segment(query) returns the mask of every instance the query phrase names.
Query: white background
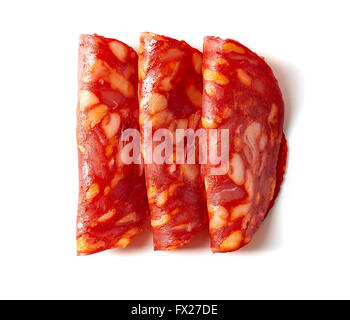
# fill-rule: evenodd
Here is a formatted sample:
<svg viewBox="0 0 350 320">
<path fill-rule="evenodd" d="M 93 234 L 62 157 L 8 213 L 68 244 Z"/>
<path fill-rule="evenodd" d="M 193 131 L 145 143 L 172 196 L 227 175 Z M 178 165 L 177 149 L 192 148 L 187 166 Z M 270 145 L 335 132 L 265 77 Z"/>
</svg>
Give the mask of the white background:
<svg viewBox="0 0 350 320">
<path fill-rule="evenodd" d="M 0 5 L 0 122 L 0 298 L 64 298 L 165 299 L 177 298 L 202 299 L 287 298 L 350 298 L 350 226 L 349 193 L 350 79 L 349 9 L 347 1 L 171 1 L 2 1 Z M 209 252 L 206 234 L 199 235 L 189 247 L 172 252 L 153 252 L 149 229 L 125 250 L 118 249 L 85 257 L 75 257 L 75 221 L 78 185 L 75 133 L 75 120 L 78 35 L 82 33 L 96 33 L 121 40 L 137 48 L 139 33 L 143 31 L 150 31 L 185 40 L 199 49 L 205 34 L 234 38 L 264 56 L 273 69 L 282 89 L 286 106 L 286 132 L 289 143 L 288 171 L 278 202 L 249 246 L 234 253 L 215 255 Z"/>
</svg>

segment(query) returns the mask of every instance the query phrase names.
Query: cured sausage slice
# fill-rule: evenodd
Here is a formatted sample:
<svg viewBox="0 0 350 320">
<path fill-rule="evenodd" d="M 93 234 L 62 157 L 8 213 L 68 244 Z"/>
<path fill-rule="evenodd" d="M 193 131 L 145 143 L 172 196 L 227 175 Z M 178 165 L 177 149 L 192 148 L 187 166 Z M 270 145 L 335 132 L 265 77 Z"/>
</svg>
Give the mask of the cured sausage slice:
<svg viewBox="0 0 350 320">
<path fill-rule="evenodd" d="M 80 38 L 78 72 L 79 100 L 77 110 L 77 135 L 79 170 L 79 197 L 77 219 L 77 255 L 89 254 L 116 247 L 126 247 L 132 239 L 141 232 L 142 225 L 148 214 L 148 208 L 143 168 L 141 164 L 125 164 L 122 160 L 122 148 L 125 143 L 121 138 L 122 131 L 128 128 L 138 129 L 137 70 L 137 54 L 132 48 L 117 40 L 109 39 L 96 35 L 82 35 Z"/>
<path fill-rule="evenodd" d="M 228 170 L 226 174 L 218 175 L 212 174 L 212 168 L 216 167 L 209 162 L 205 167 L 205 180 L 210 224 L 209 224 L 212 252 L 226 252 L 236 250 L 250 242 L 276 198 L 284 173 L 287 149 L 283 133 L 284 106 L 280 89 L 271 69 L 263 59 L 238 42 L 230 39 L 224 40 L 213 37 L 206 37 L 204 41 L 203 58 L 203 108 L 202 123 L 207 132 L 211 129 L 229 129 L 229 153 Z"/>
<path fill-rule="evenodd" d="M 168 129 L 172 138 L 172 144 L 176 142 L 175 134 L 177 129 L 191 129 L 195 131 L 200 125 L 202 92 L 201 53 L 184 42 L 150 33 L 142 33 L 140 40 L 139 65 L 139 93 L 140 115 L 140 127 L 142 138 L 142 151 L 145 163 L 146 182 L 155 250 L 171 250 L 187 244 L 190 240 L 202 227 L 207 221 L 207 215 L 204 186 L 197 159 L 194 163 L 187 163 L 179 164 L 176 160 L 175 148 L 171 145 L 170 161 L 163 163 L 155 159 L 158 146 L 163 143 L 155 140 L 158 129 Z M 146 145 L 146 139 L 145 127 L 151 120 L 152 126 L 153 142 L 152 146 Z M 154 159 L 146 160 L 150 151 Z"/>
</svg>

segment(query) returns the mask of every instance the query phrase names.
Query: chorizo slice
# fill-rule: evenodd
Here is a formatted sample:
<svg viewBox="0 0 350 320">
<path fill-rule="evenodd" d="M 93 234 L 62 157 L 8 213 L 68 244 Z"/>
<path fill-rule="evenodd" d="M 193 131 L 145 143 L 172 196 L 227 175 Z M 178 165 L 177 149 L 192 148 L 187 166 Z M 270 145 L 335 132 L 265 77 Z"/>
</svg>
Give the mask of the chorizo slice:
<svg viewBox="0 0 350 320">
<path fill-rule="evenodd" d="M 192 163 L 177 161 L 175 149 L 173 145 L 176 141 L 176 129 L 192 129 L 194 133 L 200 127 L 202 90 L 201 53 L 184 42 L 151 33 L 142 33 L 140 39 L 139 62 L 139 89 L 140 127 L 142 139 L 142 145 L 141 149 L 144 157 L 146 182 L 155 250 L 169 250 L 181 247 L 188 243 L 191 239 L 207 222 L 207 215 L 204 186 L 198 161 L 198 156 Z M 156 140 L 155 138 L 160 129 L 166 129 L 173 140 L 167 140 L 167 145 L 171 144 L 171 153 L 167 155 L 172 161 L 156 161 L 157 150 L 162 142 Z M 151 123 L 152 146 L 146 144 L 146 124 Z M 153 158 L 150 160 L 146 160 L 150 151 Z M 184 145 L 186 147 L 187 139 Z"/>
<path fill-rule="evenodd" d="M 126 247 L 133 238 L 141 232 L 142 226 L 148 214 L 148 207 L 143 169 L 142 165 L 136 163 L 124 164 L 121 156 L 124 143 L 121 138 L 123 130 L 129 128 L 138 129 L 137 70 L 137 54 L 132 48 L 117 40 L 105 38 L 97 35 L 81 35 L 79 47 L 78 78 L 77 135 L 79 175 L 79 193 L 77 219 L 77 255 L 85 255 L 116 247 Z"/>
<path fill-rule="evenodd" d="M 283 133 L 284 105 L 280 89 L 271 69 L 264 60 L 239 42 L 229 39 L 225 40 L 215 37 L 205 37 L 203 51 L 203 88 L 202 123 L 208 133 L 213 129 L 229 129 L 229 136 L 228 161 L 226 174 L 213 174 L 214 165 L 209 161 L 204 167 L 206 188 L 209 216 L 209 227 L 211 242 L 211 248 L 213 252 L 225 252 L 234 251 L 249 243 L 262 222 L 277 196 L 284 174 L 287 150 L 286 143 Z"/>
</svg>

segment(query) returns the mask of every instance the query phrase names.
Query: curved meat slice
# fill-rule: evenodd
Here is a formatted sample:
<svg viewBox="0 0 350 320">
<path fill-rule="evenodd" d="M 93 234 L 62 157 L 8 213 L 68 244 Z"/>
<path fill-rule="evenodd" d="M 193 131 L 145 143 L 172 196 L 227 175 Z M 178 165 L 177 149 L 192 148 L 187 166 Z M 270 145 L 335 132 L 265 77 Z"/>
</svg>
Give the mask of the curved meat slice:
<svg viewBox="0 0 350 320">
<path fill-rule="evenodd" d="M 133 238 L 141 232 L 142 226 L 148 214 L 148 208 L 143 168 L 140 163 L 124 164 L 121 158 L 124 143 L 121 138 L 122 131 L 129 128 L 138 129 L 137 70 L 137 54 L 132 48 L 117 40 L 109 39 L 96 35 L 84 35 L 80 37 L 78 74 L 79 100 L 77 110 L 77 135 L 79 170 L 79 196 L 77 220 L 77 255 L 89 254 L 116 247 L 126 247 Z"/>
<path fill-rule="evenodd" d="M 207 216 L 204 187 L 197 158 L 193 163 L 188 163 L 178 164 L 173 146 L 176 141 L 175 134 L 177 129 L 191 129 L 196 130 L 200 125 L 202 92 L 201 53 L 184 42 L 150 33 L 142 33 L 140 40 L 139 65 L 139 92 L 140 114 L 140 126 L 142 138 L 142 148 L 145 164 L 145 171 L 155 250 L 171 250 L 187 244 L 191 239 L 203 226 L 207 221 Z M 166 143 L 171 152 L 165 156 L 165 161 L 160 161 L 161 155 L 157 153 L 163 142 L 154 140 L 152 146 L 146 144 L 147 137 L 145 129 L 151 121 L 151 134 L 156 137 L 158 129 L 167 129 L 170 134 Z M 149 151 L 153 154 L 153 159 L 147 160 Z M 185 148 L 188 144 L 184 142 Z"/>
<path fill-rule="evenodd" d="M 272 205 L 278 193 L 285 169 L 287 146 L 283 133 L 284 105 L 280 89 L 271 69 L 263 59 L 238 42 L 230 39 L 225 40 L 214 37 L 206 37 L 204 41 L 203 58 L 203 108 L 202 123 L 208 133 L 212 129 L 229 129 L 229 143 L 228 170 L 226 174 L 214 174 L 212 169 L 217 166 L 209 162 L 205 167 L 205 179 L 210 225 L 211 248 L 213 252 L 226 252 L 236 250 L 250 242 Z M 220 186 L 232 183 L 230 198 L 220 190 Z"/>
</svg>

